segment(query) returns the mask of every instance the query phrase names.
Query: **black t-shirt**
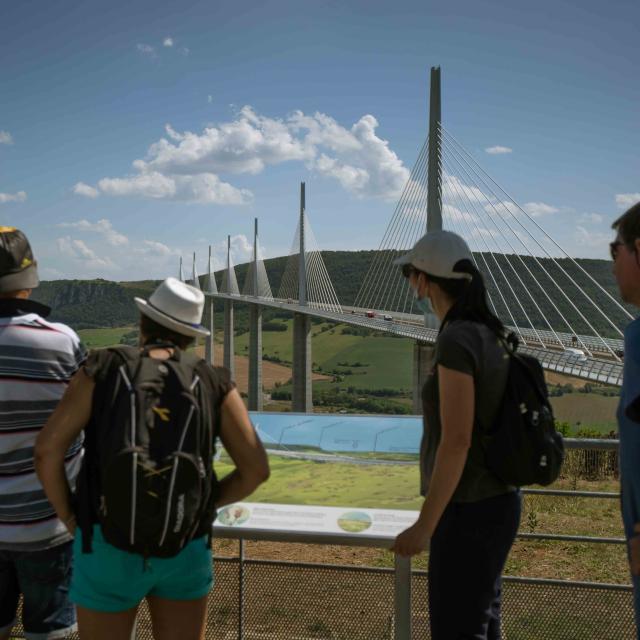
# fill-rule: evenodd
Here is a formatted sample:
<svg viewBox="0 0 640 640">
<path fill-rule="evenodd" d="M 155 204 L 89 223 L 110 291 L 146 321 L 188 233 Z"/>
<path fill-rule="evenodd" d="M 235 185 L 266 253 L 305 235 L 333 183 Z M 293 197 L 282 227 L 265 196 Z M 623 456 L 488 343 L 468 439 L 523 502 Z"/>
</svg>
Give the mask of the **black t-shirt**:
<svg viewBox="0 0 640 640">
<path fill-rule="evenodd" d="M 455 502 L 473 502 L 511 491 L 516 489 L 501 482 L 487 467 L 481 441 L 482 432 L 490 426 L 496 417 L 505 391 L 509 361 L 506 351 L 496 336 L 486 325 L 466 320 L 455 320 L 448 323 L 440 333 L 436 342 L 433 368 L 427 379 L 422 392 L 423 408 L 423 436 L 421 444 L 421 494 L 426 494 L 433 471 L 435 459 L 441 436 L 440 406 L 437 370 L 438 365 L 470 375 L 474 378 L 475 396 L 475 413 L 471 444 L 461 479 L 451 500 Z"/>
</svg>

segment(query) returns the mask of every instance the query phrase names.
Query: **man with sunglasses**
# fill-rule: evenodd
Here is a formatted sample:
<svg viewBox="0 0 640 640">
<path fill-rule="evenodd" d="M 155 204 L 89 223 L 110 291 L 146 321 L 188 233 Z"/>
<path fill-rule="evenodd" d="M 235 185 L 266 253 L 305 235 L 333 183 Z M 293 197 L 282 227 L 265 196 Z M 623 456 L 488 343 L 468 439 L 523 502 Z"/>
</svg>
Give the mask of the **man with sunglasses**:
<svg viewBox="0 0 640 640">
<path fill-rule="evenodd" d="M 624 373 L 620 401 L 617 413 L 620 443 L 620 470 L 622 501 L 622 513 L 625 532 L 628 542 L 628 553 L 634 589 L 634 602 L 637 628 L 640 629 L 640 316 L 627 326 L 624 337 Z M 613 271 L 623 301 L 640 309 L 640 202 L 638 202 L 613 223 L 612 227 L 617 233 L 616 239 L 610 243 L 610 251 L 613 262 Z"/>
</svg>

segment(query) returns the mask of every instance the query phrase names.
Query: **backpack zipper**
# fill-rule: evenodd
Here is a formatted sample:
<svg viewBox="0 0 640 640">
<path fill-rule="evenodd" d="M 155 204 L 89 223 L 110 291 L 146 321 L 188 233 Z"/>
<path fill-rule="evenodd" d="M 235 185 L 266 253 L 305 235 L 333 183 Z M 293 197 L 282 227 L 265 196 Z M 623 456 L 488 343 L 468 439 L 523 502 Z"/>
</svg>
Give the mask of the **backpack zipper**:
<svg viewBox="0 0 640 640">
<path fill-rule="evenodd" d="M 133 547 L 135 540 L 135 524 L 137 500 L 137 473 L 138 453 L 134 451 L 132 461 L 132 498 L 130 522 L 129 542 Z M 131 446 L 135 448 L 136 419 L 135 392 L 126 374 L 123 364 L 119 370 L 129 392 L 130 399 L 131 421 Z"/>
<path fill-rule="evenodd" d="M 165 519 L 162 535 L 160 539 L 159 546 L 163 545 L 167 534 L 169 523 L 170 512 L 173 494 L 175 486 L 175 480 L 177 473 L 177 468 L 179 460 L 179 456 L 175 454 L 181 453 L 184 442 L 195 408 L 192 404 L 181 435 L 177 450 L 174 455 L 174 460 L 166 508 Z M 199 381 L 199 377 L 196 375 L 190 387 L 190 392 L 194 390 Z"/>
</svg>

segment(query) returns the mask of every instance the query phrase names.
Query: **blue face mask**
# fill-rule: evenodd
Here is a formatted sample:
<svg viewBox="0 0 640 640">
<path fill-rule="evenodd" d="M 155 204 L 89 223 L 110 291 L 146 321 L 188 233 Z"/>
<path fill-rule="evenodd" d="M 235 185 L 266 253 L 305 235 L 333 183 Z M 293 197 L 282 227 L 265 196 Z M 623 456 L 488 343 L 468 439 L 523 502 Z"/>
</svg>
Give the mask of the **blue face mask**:
<svg viewBox="0 0 640 640">
<path fill-rule="evenodd" d="M 415 304 L 419 311 L 425 315 L 434 314 L 433 306 L 432 306 L 430 298 L 427 296 L 419 297 L 418 291 L 414 289 Z M 419 280 L 418 283 L 419 286 Z"/>
<path fill-rule="evenodd" d="M 415 304 L 419 311 L 425 315 L 434 313 L 430 298 L 426 296 L 422 298 L 415 298 Z"/>
</svg>

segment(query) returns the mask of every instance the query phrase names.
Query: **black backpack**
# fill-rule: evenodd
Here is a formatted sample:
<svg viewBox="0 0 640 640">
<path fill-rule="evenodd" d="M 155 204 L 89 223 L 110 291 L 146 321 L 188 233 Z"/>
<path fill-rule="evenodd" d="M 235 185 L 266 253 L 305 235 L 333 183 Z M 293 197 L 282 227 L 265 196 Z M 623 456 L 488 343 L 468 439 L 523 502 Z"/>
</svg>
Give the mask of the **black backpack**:
<svg viewBox="0 0 640 640">
<path fill-rule="evenodd" d="M 562 436 L 556 431 L 553 413 L 548 397 L 548 392 L 541 364 L 534 356 L 516 353 L 517 343 L 513 340 L 511 344 L 503 343 L 509 355 L 509 367 L 505 391 L 501 406 L 492 427 L 483 433 L 483 442 L 488 468 L 504 483 L 519 487 L 533 484 L 548 485 L 558 478 L 564 458 L 564 448 Z"/>
<path fill-rule="evenodd" d="M 99 522 L 105 539 L 118 548 L 146 556 L 173 557 L 194 537 L 211 534 L 217 483 L 212 464 L 217 426 L 212 408 L 210 375 L 214 372 L 204 361 L 173 346 L 173 355 L 167 360 L 154 359 L 147 354 L 152 346 L 142 351 L 128 346 L 109 349 L 112 355 L 105 377 L 96 383 L 92 420 L 87 430 L 85 459 L 78 483 L 78 522 L 83 534 L 83 550 L 90 551 L 92 522 Z"/>
</svg>

